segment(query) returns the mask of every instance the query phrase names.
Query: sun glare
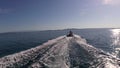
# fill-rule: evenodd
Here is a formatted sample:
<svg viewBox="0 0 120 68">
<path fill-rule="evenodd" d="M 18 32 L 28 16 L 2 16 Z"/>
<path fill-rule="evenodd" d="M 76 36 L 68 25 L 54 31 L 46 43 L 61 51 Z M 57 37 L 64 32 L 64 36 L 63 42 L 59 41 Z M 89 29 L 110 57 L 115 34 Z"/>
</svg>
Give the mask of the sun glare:
<svg viewBox="0 0 120 68">
<path fill-rule="evenodd" d="M 120 0 L 103 0 L 103 4 L 108 5 L 116 5 L 120 4 Z"/>
<path fill-rule="evenodd" d="M 114 34 L 115 36 L 120 34 L 120 29 L 112 29 L 113 36 Z"/>
</svg>

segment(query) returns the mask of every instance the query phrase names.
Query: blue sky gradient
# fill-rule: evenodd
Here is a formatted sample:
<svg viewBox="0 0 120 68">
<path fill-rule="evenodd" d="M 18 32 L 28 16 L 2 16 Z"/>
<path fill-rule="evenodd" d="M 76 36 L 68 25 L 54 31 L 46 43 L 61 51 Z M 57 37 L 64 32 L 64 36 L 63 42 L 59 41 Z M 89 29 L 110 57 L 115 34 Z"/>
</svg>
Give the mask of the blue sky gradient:
<svg viewBox="0 0 120 68">
<path fill-rule="evenodd" d="M 54 30 L 58 29 L 75 28 L 119 28 L 120 22 L 120 1 L 118 0 L 0 0 L 0 32 L 4 32 L 21 31 L 38 30 Z"/>
</svg>

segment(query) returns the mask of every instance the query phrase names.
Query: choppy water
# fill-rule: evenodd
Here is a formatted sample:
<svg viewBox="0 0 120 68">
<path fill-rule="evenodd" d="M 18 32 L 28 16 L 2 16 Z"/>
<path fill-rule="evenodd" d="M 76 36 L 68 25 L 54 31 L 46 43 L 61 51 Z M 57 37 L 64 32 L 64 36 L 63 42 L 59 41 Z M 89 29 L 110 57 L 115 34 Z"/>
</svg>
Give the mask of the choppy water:
<svg viewBox="0 0 120 68">
<path fill-rule="evenodd" d="M 0 36 L 0 57 L 4 57 L 3 56 L 11 54 L 24 50 L 37 46 L 49 40 L 50 39 L 56 38 L 56 37 L 67 34 L 67 32 L 70 30 L 55 30 L 51 31 L 41 31 L 25 32 L 17 32 L 5 33 L 1 33 Z M 120 45 L 120 29 L 71 29 L 74 33 L 79 35 L 86 39 L 88 43 L 92 45 L 105 51 L 115 55 L 118 57 L 119 57 Z"/>
</svg>

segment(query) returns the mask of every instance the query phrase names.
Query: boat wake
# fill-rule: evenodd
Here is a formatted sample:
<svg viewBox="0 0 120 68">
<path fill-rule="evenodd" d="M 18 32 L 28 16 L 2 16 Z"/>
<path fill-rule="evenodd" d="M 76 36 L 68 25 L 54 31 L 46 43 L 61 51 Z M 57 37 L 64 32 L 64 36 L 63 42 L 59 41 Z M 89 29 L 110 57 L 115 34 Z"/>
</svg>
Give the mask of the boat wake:
<svg viewBox="0 0 120 68">
<path fill-rule="evenodd" d="M 119 58 L 116 58 L 109 54 L 108 54 L 101 50 L 96 48 L 91 45 L 88 44 L 85 39 L 84 39 L 77 35 L 75 35 L 72 37 L 62 36 L 52 40 L 50 40 L 42 45 L 38 46 L 34 48 L 29 49 L 25 51 L 11 55 L 10 55 L 0 58 L 0 68 L 32 68 L 120 68 L 120 65 Z"/>
</svg>

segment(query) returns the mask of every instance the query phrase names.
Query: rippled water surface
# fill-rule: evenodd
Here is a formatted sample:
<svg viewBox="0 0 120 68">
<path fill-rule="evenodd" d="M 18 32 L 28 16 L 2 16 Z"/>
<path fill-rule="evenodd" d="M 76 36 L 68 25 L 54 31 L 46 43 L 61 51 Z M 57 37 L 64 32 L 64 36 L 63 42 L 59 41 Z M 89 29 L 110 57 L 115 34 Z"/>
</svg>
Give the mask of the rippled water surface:
<svg viewBox="0 0 120 68">
<path fill-rule="evenodd" d="M 57 37 L 62 35 L 66 35 L 69 30 L 69 29 L 67 30 L 61 30 L 45 31 L 41 31 L 25 32 L 17 32 L 5 33 L 1 33 L 0 36 L 0 57 L 18 52 L 40 45 L 45 42 L 49 40 Z M 86 39 L 88 43 L 107 52 L 113 54 L 118 57 L 119 57 L 120 53 L 119 50 L 120 52 L 120 29 L 71 29 L 74 33 L 80 35 L 81 37 Z"/>
</svg>

